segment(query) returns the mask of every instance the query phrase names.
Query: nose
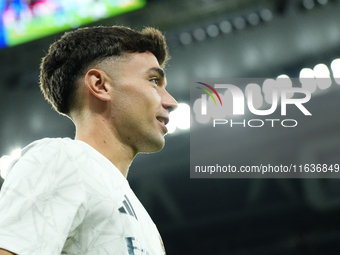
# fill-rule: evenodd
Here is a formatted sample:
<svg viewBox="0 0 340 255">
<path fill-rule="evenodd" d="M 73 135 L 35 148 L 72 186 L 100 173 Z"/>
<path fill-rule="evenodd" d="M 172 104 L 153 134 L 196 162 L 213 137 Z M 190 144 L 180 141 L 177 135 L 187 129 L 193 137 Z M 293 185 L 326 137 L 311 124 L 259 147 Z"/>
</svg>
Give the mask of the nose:
<svg viewBox="0 0 340 255">
<path fill-rule="evenodd" d="M 169 92 L 164 89 L 164 92 L 162 98 L 162 104 L 163 108 L 165 108 L 170 114 L 170 112 L 175 110 L 178 106 L 178 102 L 171 96 Z"/>
</svg>

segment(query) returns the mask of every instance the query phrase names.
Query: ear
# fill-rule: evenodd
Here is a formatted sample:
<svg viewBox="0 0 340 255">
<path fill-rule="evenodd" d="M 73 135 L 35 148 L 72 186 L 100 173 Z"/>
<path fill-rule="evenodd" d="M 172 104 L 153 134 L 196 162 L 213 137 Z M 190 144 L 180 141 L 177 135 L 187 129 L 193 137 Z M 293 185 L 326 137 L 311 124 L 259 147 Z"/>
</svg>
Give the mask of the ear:
<svg viewBox="0 0 340 255">
<path fill-rule="evenodd" d="M 86 73 L 85 78 L 85 83 L 87 88 L 88 88 L 92 95 L 103 101 L 109 101 L 110 99 L 109 88 L 110 90 L 109 82 L 109 78 L 104 72 L 97 69 L 91 69 Z"/>
</svg>

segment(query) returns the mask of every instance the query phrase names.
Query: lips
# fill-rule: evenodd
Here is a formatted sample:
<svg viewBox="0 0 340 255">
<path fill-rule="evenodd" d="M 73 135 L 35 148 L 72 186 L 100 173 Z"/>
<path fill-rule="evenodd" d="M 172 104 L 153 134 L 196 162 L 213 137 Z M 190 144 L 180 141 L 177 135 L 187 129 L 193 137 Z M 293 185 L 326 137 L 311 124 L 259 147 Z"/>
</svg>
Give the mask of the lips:
<svg viewBox="0 0 340 255">
<path fill-rule="evenodd" d="M 169 121 L 169 118 L 164 116 L 159 116 L 155 118 L 164 125 L 167 125 Z"/>
</svg>

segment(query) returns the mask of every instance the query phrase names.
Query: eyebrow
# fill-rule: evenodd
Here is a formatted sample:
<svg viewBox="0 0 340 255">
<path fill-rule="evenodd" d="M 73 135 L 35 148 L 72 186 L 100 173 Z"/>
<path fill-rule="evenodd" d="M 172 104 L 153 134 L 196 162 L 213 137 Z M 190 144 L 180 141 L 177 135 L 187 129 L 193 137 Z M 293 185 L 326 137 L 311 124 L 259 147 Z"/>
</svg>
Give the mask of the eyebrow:
<svg viewBox="0 0 340 255">
<path fill-rule="evenodd" d="M 163 69 L 156 67 L 152 67 L 154 68 L 150 68 L 148 71 L 148 73 L 156 72 L 163 78 L 165 77 L 165 73 Z"/>
</svg>

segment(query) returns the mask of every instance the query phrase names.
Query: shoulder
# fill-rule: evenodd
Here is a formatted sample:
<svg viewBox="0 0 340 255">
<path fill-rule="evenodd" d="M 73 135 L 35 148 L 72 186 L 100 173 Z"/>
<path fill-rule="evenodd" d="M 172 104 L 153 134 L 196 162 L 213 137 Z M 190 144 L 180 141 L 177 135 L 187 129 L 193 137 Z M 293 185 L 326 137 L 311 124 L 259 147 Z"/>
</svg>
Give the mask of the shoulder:
<svg viewBox="0 0 340 255">
<path fill-rule="evenodd" d="M 43 138 L 45 139 L 38 140 L 31 143 L 25 147 L 22 151 L 22 156 L 24 156 L 28 154 L 39 152 L 46 154 L 52 154 L 56 152 L 62 150 L 60 149 L 67 151 L 72 151 L 72 149 L 76 149 L 80 147 L 75 141 L 69 138 Z"/>
<path fill-rule="evenodd" d="M 28 145 L 21 151 L 21 156 L 18 161 L 22 161 L 29 160 L 31 163 L 33 158 L 35 163 L 40 163 L 56 159 L 61 160 L 64 158 L 70 160 L 77 158 L 77 156 L 82 154 L 86 151 L 86 147 L 83 146 L 76 141 L 68 138 L 46 138 L 39 140 L 35 141 Z"/>
<path fill-rule="evenodd" d="M 68 168 L 77 169 L 77 155 L 83 155 L 83 148 L 75 143 L 74 140 L 69 139 L 55 138 L 45 138 L 31 143 L 22 150 L 20 158 L 12 162 L 8 170 L 8 177 L 12 175 L 18 175 L 25 176 L 34 172 L 43 172 L 45 173 L 53 171 L 58 171 L 62 169 Z"/>
</svg>

